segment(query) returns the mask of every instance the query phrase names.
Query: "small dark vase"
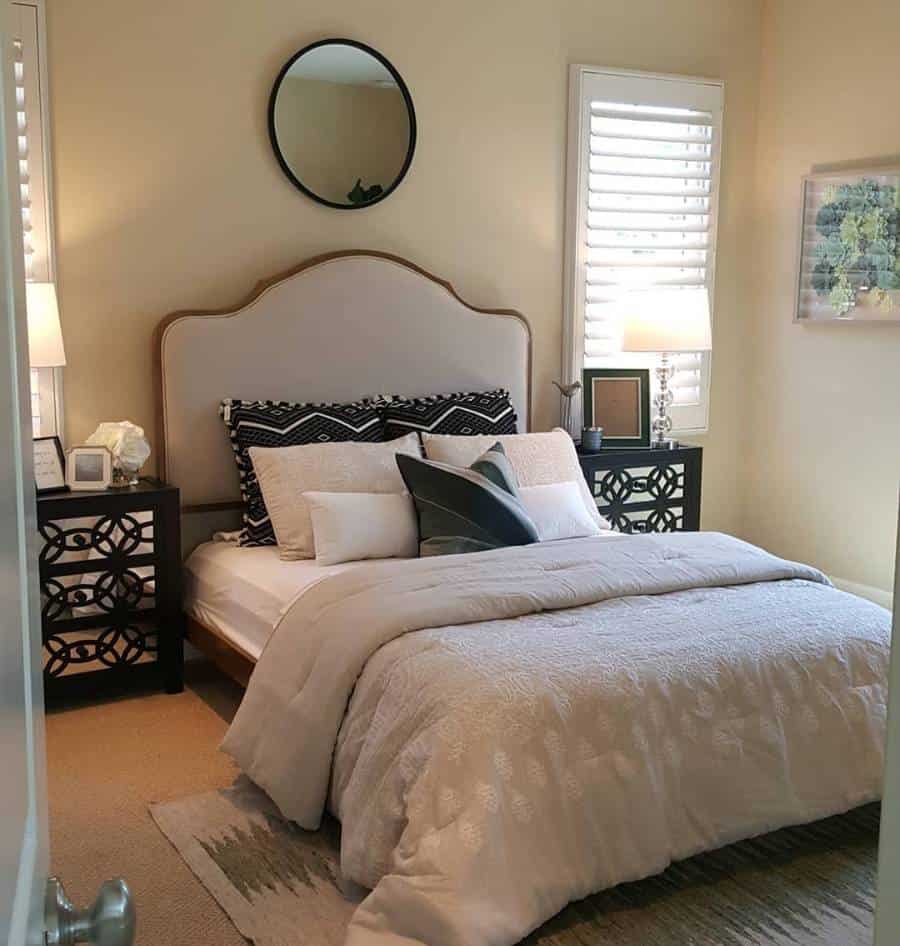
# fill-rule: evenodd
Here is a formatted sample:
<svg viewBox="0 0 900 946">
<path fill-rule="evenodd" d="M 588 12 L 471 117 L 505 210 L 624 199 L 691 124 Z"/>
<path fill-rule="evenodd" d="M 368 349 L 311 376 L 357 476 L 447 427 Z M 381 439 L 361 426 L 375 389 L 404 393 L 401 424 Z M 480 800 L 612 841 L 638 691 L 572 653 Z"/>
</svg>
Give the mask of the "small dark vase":
<svg viewBox="0 0 900 946">
<path fill-rule="evenodd" d="M 603 431 L 603 427 L 589 427 L 583 429 L 581 444 L 582 451 L 590 453 L 598 452 L 602 449 Z"/>
</svg>

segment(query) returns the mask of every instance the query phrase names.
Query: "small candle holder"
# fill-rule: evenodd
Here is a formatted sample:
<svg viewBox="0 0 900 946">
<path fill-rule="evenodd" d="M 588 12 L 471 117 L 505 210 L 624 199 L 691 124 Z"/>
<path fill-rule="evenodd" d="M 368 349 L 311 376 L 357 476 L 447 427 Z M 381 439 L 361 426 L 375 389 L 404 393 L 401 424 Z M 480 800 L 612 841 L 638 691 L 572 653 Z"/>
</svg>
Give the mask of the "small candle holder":
<svg viewBox="0 0 900 946">
<path fill-rule="evenodd" d="M 588 427 L 583 429 L 582 434 L 581 447 L 583 452 L 592 453 L 598 452 L 602 449 L 603 431 L 603 427 Z"/>
<path fill-rule="evenodd" d="M 138 475 L 136 471 L 126 470 L 120 467 L 114 466 L 112 473 L 112 480 L 110 484 L 111 488 L 126 488 L 138 485 Z"/>
</svg>

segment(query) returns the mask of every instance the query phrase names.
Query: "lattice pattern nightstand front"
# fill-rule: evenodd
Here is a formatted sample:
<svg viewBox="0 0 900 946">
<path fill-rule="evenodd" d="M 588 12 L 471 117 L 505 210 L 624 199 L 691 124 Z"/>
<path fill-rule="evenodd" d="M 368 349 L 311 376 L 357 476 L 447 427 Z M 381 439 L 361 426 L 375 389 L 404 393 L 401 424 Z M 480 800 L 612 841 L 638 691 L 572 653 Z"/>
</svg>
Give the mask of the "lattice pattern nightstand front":
<svg viewBox="0 0 900 946">
<path fill-rule="evenodd" d="M 636 449 L 623 450 L 607 449 L 592 454 L 579 452 L 579 457 L 586 480 L 601 514 L 608 518 L 616 530 L 629 533 L 680 531 L 696 531 L 699 527 L 702 447 L 684 446 L 672 450 Z"/>
<path fill-rule="evenodd" d="M 157 673 L 168 691 L 176 692 L 182 688 L 182 617 L 180 611 L 180 551 L 178 490 L 152 481 L 143 481 L 135 488 L 39 497 L 38 505 L 39 557 L 44 654 L 45 686 L 48 694 L 87 687 L 93 688 L 138 670 Z"/>
</svg>

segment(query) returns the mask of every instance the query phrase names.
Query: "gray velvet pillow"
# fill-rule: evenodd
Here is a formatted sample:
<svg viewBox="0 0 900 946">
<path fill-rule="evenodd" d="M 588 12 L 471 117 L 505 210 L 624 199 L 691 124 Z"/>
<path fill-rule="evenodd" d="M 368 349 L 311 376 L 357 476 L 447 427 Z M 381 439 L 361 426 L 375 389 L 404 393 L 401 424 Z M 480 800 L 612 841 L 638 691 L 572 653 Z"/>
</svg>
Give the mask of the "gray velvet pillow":
<svg viewBox="0 0 900 946">
<path fill-rule="evenodd" d="M 515 477 L 502 446 L 498 442 L 468 468 L 456 467 L 441 463 L 398 454 L 396 459 L 405 483 L 414 500 L 419 526 L 420 556 L 473 552 L 508 546 L 529 544 L 538 541 L 537 529 L 518 497 Z"/>
</svg>

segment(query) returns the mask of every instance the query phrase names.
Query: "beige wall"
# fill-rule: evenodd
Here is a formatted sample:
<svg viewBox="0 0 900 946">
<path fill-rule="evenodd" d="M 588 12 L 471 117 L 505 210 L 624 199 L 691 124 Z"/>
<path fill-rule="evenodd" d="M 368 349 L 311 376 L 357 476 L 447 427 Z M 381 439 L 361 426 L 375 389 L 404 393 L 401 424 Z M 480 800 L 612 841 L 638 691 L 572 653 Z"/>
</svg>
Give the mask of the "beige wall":
<svg viewBox="0 0 900 946">
<path fill-rule="evenodd" d="M 793 325 L 792 320 L 801 176 L 817 165 L 890 158 L 900 167 L 900 111 L 896 106 L 898 77 L 897 40 L 900 35 L 900 4 L 869 0 L 848 4 L 841 0 L 771 0 L 765 8 L 757 163 L 758 242 L 750 260 L 757 289 L 747 399 L 752 425 L 745 458 L 748 472 L 742 531 L 751 539 L 789 556 L 809 561 L 841 579 L 887 590 L 892 587 L 900 454 L 900 325 Z"/>
<path fill-rule="evenodd" d="M 175 308 L 224 306 L 242 295 L 259 279 L 316 253 L 350 246 L 396 252 L 451 280 L 464 297 L 477 304 L 516 307 L 531 319 L 535 345 L 535 427 L 544 429 L 558 420 L 558 401 L 550 382 L 560 374 L 567 65 L 574 62 L 723 78 L 727 84 L 710 433 L 705 439 L 704 525 L 729 530 L 738 527 L 739 418 L 743 410 L 744 358 L 751 314 L 752 180 L 761 14 L 757 0 L 586 0 L 446 3 L 280 0 L 228 4 L 212 0 L 52 0 L 48 16 L 60 293 L 67 350 L 66 405 L 69 442 L 81 441 L 100 420 L 128 418 L 153 430 L 151 335 L 158 318 Z M 384 52 L 408 82 L 417 110 L 420 142 L 409 175 L 394 195 L 371 209 L 342 213 L 318 206 L 290 187 L 271 153 L 266 131 L 266 104 L 271 82 L 284 61 L 304 43 L 328 35 L 357 37 Z"/>
</svg>

